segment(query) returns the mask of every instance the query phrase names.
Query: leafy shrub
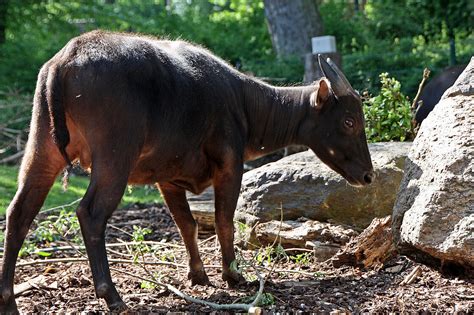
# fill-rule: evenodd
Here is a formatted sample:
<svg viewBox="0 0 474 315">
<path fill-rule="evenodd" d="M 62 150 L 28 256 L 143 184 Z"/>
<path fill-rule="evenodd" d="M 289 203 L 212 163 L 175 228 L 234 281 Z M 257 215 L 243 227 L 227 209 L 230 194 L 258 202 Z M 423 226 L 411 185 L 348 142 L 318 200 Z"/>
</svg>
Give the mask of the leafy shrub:
<svg viewBox="0 0 474 315">
<path fill-rule="evenodd" d="M 80 232 L 80 228 L 78 219 L 74 211 L 63 209 L 57 214 L 54 214 L 49 216 L 44 220 L 39 223 L 34 231 L 25 241 L 19 253 L 20 257 L 33 254 L 44 257 L 48 257 L 52 255 L 52 251 L 45 251 L 41 249 L 45 246 L 48 247 L 60 240 L 66 240 L 71 243 L 78 245 L 83 245 L 83 241 Z"/>
<path fill-rule="evenodd" d="M 98 28 L 115 31 L 144 33 L 166 38 L 180 38 L 203 45 L 233 65 L 256 76 L 277 79 L 268 81 L 277 84 L 284 84 L 301 82 L 304 70 L 301 58 L 278 59 L 275 55 L 265 22 L 264 0 L 141 1 L 137 0 L 106 1 L 102 0 L 35 1 L 29 0 L 9 0 L 6 20 L 6 41 L 0 45 L 0 92 L 12 89 L 30 93 L 34 90 L 36 78 L 39 68 L 73 37 L 83 32 Z M 441 6 L 448 6 L 447 14 L 454 20 L 457 63 L 462 64 L 470 60 L 474 46 L 474 35 L 470 21 L 465 15 L 472 16 L 472 5 L 467 6 L 467 0 L 434 2 L 425 0 L 409 0 L 391 1 L 387 0 L 367 1 L 363 10 L 355 12 L 353 2 L 344 0 L 327 0 L 318 2 L 326 34 L 336 36 L 338 50 L 342 55 L 344 71 L 355 89 L 378 93 L 378 73 L 388 72 L 403 84 L 403 93 L 413 98 L 424 68 L 429 67 L 433 75 L 448 66 L 450 52 L 448 30 L 444 18 L 440 20 L 440 12 L 444 17 L 445 11 Z"/>
<path fill-rule="evenodd" d="M 366 118 L 366 131 L 367 137 L 370 142 L 388 141 L 403 141 L 411 139 L 413 133 L 411 123 L 412 114 L 410 108 L 410 103 L 407 97 L 400 92 L 401 84 L 394 78 L 389 77 L 388 73 L 380 73 L 381 89 L 380 94 L 374 97 L 369 98 L 365 100 L 363 105 Z"/>
<path fill-rule="evenodd" d="M 465 14 L 472 14 L 466 1 L 442 1 L 442 3 L 424 0 L 408 0 L 392 1 L 386 0 L 366 1 L 363 11 L 355 12 L 353 2 L 340 0 L 326 0 L 321 3 L 320 9 L 324 24 L 326 34 L 335 36 L 338 50 L 342 56 L 343 69 L 353 87 L 359 90 L 367 90 L 374 94 L 379 92 L 378 75 L 382 72 L 388 72 L 399 81 L 403 83 L 402 92 L 414 98 L 424 68 L 428 67 L 434 76 L 450 64 L 449 32 L 445 20 L 445 14 L 454 19 L 457 64 L 467 64 L 471 58 L 474 47 L 474 34 L 472 30 L 472 25 L 467 22 L 469 18 L 459 18 Z M 439 6 L 448 6 L 449 12 L 442 8 Z"/>
</svg>

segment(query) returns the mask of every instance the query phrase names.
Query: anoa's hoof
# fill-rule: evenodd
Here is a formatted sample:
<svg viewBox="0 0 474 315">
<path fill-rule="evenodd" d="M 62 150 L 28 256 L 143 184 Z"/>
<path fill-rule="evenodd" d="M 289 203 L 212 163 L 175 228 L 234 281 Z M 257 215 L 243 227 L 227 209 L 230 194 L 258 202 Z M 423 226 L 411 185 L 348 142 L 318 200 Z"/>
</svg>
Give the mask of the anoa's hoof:
<svg viewBox="0 0 474 315">
<path fill-rule="evenodd" d="M 235 288 L 247 284 L 247 282 L 243 276 L 241 274 L 234 271 L 227 271 L 229 272 L 224 272 L 222 275 L 222 279 L 227 282 L 229 287 L 231 288 Z"/>
<path fill-rule="evenodd" d="M 133 314 L 135 313 L 130 311 L 132 310 L 122 301 L 120 301 L 109 305 L 108 305 L 110 312 L 116 314 Z"/>
<path fill-rule="evenodd" d="M 212 284 L 211 283 L 204 269 L 202 269 L 198 271 L 190 271 L 188 274 L 188 279 L 192 280 L 191 281 L 191 284 L 192 286 L 197 285 L 204 285 L 208 286 Z"/>
</svg>

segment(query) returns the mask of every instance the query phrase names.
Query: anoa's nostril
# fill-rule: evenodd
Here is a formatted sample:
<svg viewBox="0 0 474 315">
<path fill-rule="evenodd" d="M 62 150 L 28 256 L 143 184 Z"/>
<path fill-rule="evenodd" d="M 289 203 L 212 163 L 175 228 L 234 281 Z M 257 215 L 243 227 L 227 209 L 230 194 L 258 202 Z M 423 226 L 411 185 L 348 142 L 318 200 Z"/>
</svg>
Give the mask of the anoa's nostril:
<svg viewBox="0 0 474 315">
<path fill-rule="evenodd" d="M 372 171 L 365 173 L 364 178 L 364 182 L 367 184 L 371 184 L 375 178 L 375 173 Z"/>
</svg>

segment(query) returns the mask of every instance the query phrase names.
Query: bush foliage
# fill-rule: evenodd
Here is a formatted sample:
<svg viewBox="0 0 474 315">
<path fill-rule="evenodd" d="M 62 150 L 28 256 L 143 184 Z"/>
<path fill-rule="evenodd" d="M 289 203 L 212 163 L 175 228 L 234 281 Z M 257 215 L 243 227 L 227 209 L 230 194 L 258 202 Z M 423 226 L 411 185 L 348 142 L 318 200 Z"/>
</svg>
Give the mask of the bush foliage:
<svg viewBox="0 0 474 315">
<path fill-rule="evenodd" d="M 73 37 L 87 31 L 100 28 L 115 31 L 144 33 L 167 38 L 181 38 L 203 45 L 239 69 L 267 79 L 274 84 L 299 84 L 303 77 L 303 62 L 299 56 L 280 60 L 274 53 L 265 20 L 263 0 L 155 0 L 151 1 L 131 0 L 8 0 L 6 19 L 6 41 L 0 44 L 0 107 L 14 102 L 9 95 L 32 94 L 39 68 Z M 474 35 L 472 24 L 474 2 L 466 0 L 453 1 L 405 0 L 368 0 L 363 9 L 356 11 L 352 1 L 340 0 L 318 0 L 326 34 L 336 35 L 338 51 L 342 54 L 344 72 L 355 89 L 375 95 L 382 91 L 380 95 L 373 99 L 374 106 L 368 108 L 370 119 L 377 119 L 382 127 L 381 117 L 388 119 L 383 126 L 395 126 L 395 118 L 405 119 L 406 112 L 397 114 L 393 112 L 378 116 L 373 112 L 378 108 L 385 108 L 388 101 L 406 103 L 401 93 L 413 97 L 425 67 L 431 68 L 433 76 L 450 64 L 450 42 L 455 43 L 458 63 L 467 63 L 474 50 Z M 4 109 L 0 119 L 0 126 L 17 129 L 26 129 L 28 119 L 20 120 L 12 127 L 12 118 L 19 110 L 29 114 L 30 101 L 24 102 L 24 96 L 20 96 L 21 102 L 27 107 Z M 395 136 L 393 129 L 371 129 L 371 139 L 404 139 L 404 129 Z M 388 71 L 402 86 L 395 84 L 384 76 L 380 87 L 379 74 Z M 397 89 L 391 96 L 386 94 Z"/>
<path fill-rule="evenodd" d="M 412 117 L 409 100 L 401 91 L 401 84 L 396 79 L 389 77 L 388 73 L 380 73 L 381 88 L 380 92 L 377 96 L 366 99 L 363 105 L 366 118 L 366 134 L 369 142 L 396 141 L 404 141 L 412 138 L 413 132 L 411 122 Z"/>
<path fill-rule="evenodd" d="M 117 0 L 113 1 L 97 0 L 38 0 L 9 0 L 6 21 L 6 42 L 0 45 L 0 90 L 15 88 L 30 92 L 34 89 L 38 68 L 71 38 L 85 31 L 99 28 L 109 30 L 152 34 L 160 37 L 181 38 L 204 45 L 223 58 L 244 71 L 251 72 L 257 76 L 282 79 L 283 84 L 301 82 L 303 75 L 302 61 L 298 57 L 280 60 L 274 54 L 264 15 L 264 0 L 183 0 L 163 1 Z M 466 63 L 474 50 L 474 37 L 471 24 L 474 5 L 466 0 L 448 3 L 447 7 L 427 0 L 403 0 L 399 1 L 379 0 L 368 0 L 363 10 L 355 12 L 352 1 L 338 0 L 322 0 L 319 6 L 325 27 L 325 33 L 336 36 L 338 49 L 343 56 L 344 70 L 355 88 L 359 90 L 369 89 L 372 93 L 378 92 L 378 75 L 383 72 L 389 72 L 403 83 L 403 92 L 411 96 L 415 93 L 420 74 L 424 67 L 429 67 L 435 72 L 449 65 L 449 31 L 448 24 L 454 26 L 458 63 Z"/>
</svg>

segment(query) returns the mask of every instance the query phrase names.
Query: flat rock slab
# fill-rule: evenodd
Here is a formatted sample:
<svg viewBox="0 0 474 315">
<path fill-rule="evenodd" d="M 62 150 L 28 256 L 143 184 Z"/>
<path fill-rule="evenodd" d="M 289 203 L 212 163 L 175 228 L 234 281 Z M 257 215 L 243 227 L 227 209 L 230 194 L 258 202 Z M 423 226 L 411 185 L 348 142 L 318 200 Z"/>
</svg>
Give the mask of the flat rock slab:
<svg viewBox="0 0 474 315">
<path fill-rule="evenodd" d="M 288 249 L 293 248 L 310 248 L 314 250 L 315 258 L 319 261 L 323 261 L 330 258 L 345 244 L 353 237 L 358 235 L 357 232 L 347 227 L 309 220 L 302 220 L 298 221 L 274 221 L 258 224 L 255 228 L 256 240 L 262 245 L 280 244 L 284 248 Z"/>
<path fill-rule="evenodd" d="M 214 231 L 214 191 L 212 186 L 208 188 L 203 192 L 199 195 L 197 195 L 187 192 L 187 197 L 190 208 L 193 215 L 198 224 L 199 228 L 199 232 L 207 232 Z"/>
<path fill-rule="evenodd" d="M 448 89 L 440 102 L 423 122 L 407 159 L 404 176 L 393 212 L 393 223 L 392 228 L 399 251 L 419 260 L 444 266 L 452 264 L 465 266 L 469 268 L 474 268 L 474 57 L 470 63 L 452 87 Z"/>
</svg>

